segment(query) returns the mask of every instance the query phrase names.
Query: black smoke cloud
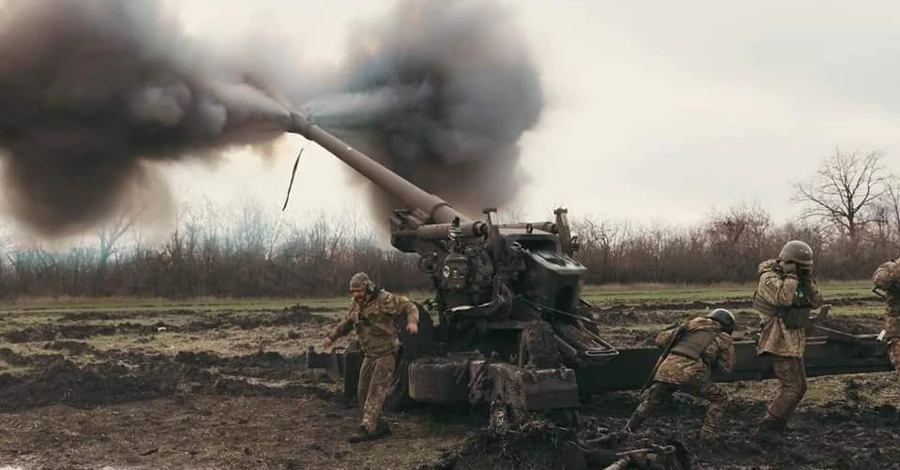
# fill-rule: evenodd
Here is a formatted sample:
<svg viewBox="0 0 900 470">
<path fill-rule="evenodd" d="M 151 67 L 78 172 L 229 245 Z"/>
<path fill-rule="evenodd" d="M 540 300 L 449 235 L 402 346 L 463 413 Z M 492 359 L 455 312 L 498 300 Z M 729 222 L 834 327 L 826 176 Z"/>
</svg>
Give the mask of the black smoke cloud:
<svg viewBox="0 0 900 470">
<path fill-rule="evenodd" d="M 163 7 L 161 0 L 7 0 L 0 23 L 0 138 L 6 206 L 15 218 L 35 234 L 52 238 L 82 232 L 136 201 L 158 205 L 170 200 L 156 163 L 215 158 L 230 149 L 252 146 L 262 149 L 283 132 L 289 106 L 305 110 L 323 125 L 428 191 L 440 195 L 463 211 L 477 215 L 482 207 L 511 202 L 524 179 L 519 166 L 518 138 L 537 123 L 543 104 L 539 75 L 511 10 L 495 0 L 402 0 L 382 19 L 354 28 L 344 60 L 333 70 L 314 69 L 273 59 L 272 44 L 258 45 L 247 37 L 246 46 L 216 49 L 182 33 L 177 18 Z M 385 220 L 391 208 L 403 207 L 376 188 L 371 188 L 375 220 Z"/>
<path fill-rule="evenodd" d="M 146 203 L 156 205 L 165 204 L 169 196 L 149 162 L 180 160 L 190 158 L 211 158 L 229 148 L 267 142 L 280 134 L 277 117 L 288 112 L 266 93 L 264 80 L 223 60 L 191 41 L 181 33 L 177 20 L 155 0 L 8 0 L 3 6 L 0 21 L 0 149 L 3 153 L 5 201 L 14 217 L 37 235 L 53 238 L 81 232 L 116 212 L 133 194 L 142 192 Z"/>
<path fill-rule="evenodd" d="M 524 132 L 536 126 L 544 104 L 539 73 L 512 10 L 501 2 L 484 0 L 401 0 L 385 19 L 358 28 L 352 36 L 345 63 L 335 80 L 342 95 L 323 97 L 303 106 L 325 129 L 330 129 L 415 184 L 443 198 L 470 216 L 478 216 L 484 206 L 500 206 L 513 200 L 526 179 L 519 166 L 518 141 Z M 372 187 L 374 218 L 385 221 L 391 209 L 404 207 L 386 193 Z"/>
</svg>

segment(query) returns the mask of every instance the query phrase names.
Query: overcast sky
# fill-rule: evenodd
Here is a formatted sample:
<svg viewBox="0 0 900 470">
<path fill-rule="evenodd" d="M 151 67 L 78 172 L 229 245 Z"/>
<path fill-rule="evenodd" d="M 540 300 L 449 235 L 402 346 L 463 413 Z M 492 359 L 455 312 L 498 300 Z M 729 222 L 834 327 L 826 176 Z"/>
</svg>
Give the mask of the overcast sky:
<svg viewBox="0 0 900 470">
<path fill-rule="evenodd" d="M 884 149 L 890 169 L 900 174 L 900 2 L 755 1 L 751 2 L 683 1 L 516 0 L 521 22 L 540 65 L 549 102 L 539 126 L 523 138 L 523 167 L 533 178 L 520 203 L 527 216 L 549 218 L 557 204 L 570 208 L 570 215 L 689 223 L 703 218 L 713 207 L 724 208 L 741 202 L 758 203 L 780 221 L 800 211 L 790 202 L 792 181 L 807 177 L 834 148 Z M 307 59 L 336 61 L 352 23 L 381 14 L 388 8 L 360 0 L 299 1 L 277 0 L 237 1 L 184 0 L 185 24 L 197 34 L 234 36 L 259 24 L 290 39 L 284 46 Z M 182 200 L 204 197 L 229 204 L 249 195 L 276 209 L 281 205 L 295 155 L 304 140 L 293 136 L 284 140 L 276 158 L 267 163 L 241 154 L 215 170 L 182 167 L 172 172 L 175 189 Z M 301 220 L 318 210 L 352 211 L 364 193 L 346 185 L 342 163 L 314 145 L 309 145 L 300 163 L 291 203 L 285 216 Z"/>
</svg>

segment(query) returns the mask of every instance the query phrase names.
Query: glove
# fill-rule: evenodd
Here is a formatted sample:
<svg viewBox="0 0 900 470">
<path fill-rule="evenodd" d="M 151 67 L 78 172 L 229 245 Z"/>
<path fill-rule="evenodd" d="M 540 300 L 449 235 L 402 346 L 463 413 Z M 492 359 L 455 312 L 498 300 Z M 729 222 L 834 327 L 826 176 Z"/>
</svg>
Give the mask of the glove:
<svg viewBox="0 0 900 470">
<path fill-rule="evenodd" d="M 798 270 L 798 277 L 799 285 L 807 289 L 812 284 L 813 276 L 812 270 L 808 267 L 803 267 Z"/>
<path fill-rule="evenodd" d="M 782 263 L 782 272 L 786 275 L 792 275 L 796 276 L 798 267 L 796 263 L 790 262 L 784 262 L 786 263 Z"/>
</svg>

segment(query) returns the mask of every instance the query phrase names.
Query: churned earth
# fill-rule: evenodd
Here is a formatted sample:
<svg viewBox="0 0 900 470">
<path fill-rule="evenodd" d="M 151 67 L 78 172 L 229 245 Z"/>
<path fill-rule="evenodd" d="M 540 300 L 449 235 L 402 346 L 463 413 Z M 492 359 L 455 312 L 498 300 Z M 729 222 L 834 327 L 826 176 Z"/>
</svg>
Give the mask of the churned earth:
<svg viewBox="0 0 900 470">
<path fill-rule="evenodd" d="M 685 452 L 694 468 L 713 469 L 885 469 L 900 468 L 900 380 L 892 372 L 811 378 L 807 396 L 794 417 L 785 444 L 765 445 L 753 439 L 754 426 L 777 389 L 773 381 L 724 384 L 736 400 L 727 413 L 720 442 L 702 446 L 694 440 L 706 407 L 688 396 L 676 396 L 672 406 L 650 419 L 636 436 L 618 434 L 639 399 L 637 392 L 606 393 L 586 399 L 577 423 L 538 422 L 502 439 L 484 432 L 488 410 L 416 408 L 387 415 L 394 434 L 386 440 L 350 445 L 345 440 L 357 427 L 357 410 L 346 405 L 340 388 L 324 370 L 306 368 L 303 352 L 317 344 L 340 310 L 338 304 L 320 306 L 213 308 L 194 306 L 178 308 L 9 309 L 0 313 L 0 468 L 47 469 L 170 469 L 304 469 L 308 468 L 461 469 L 604 468 L 621 451 L 676 444 L 678 457 Z M 605 338 L 619 348 L 649 345 L 658 329 L 722 304 L 738 313 L 740 334 L 749 336 L 757 323 L 746 301 L 729 299 L 694 300 L 644 300 L 595 303 L 594 316 L 604 327 Z M 831 327 L 854 333 L 877 333 L 880 328 L 879 299 L 851 295 L 833 300 Z"/>
</svg>

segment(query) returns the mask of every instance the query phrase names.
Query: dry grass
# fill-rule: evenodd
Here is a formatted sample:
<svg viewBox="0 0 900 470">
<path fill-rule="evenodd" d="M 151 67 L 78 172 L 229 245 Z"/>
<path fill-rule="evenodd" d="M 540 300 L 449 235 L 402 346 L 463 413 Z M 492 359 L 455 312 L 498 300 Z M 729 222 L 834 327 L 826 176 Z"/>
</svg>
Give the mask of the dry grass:
<svg viewBox="0 0 900 470">
<path fill-rule="evenodd" d="M 55 313 L 90 311 L 124 311 L 144 312 L 181 309 L 201 312 L 206 311 L 239 310 L 255 311 L 281 309 L 299 304 L 327 312 L 344 312 L 349 302 L 348 296 L 293 298 L 254 298 L 198 297 L 182 299 L 173 299 L 149 297 L 25 297 L 0 302 L 0 314 L 29 313 L 44 311 Z M 597 305 L 669 302 L 748 300 L 756 287 L 753 283 L 741 284 L 727 283 L 712 285 L 694 285 L 638 283 L 625 285 L 620 284 L 592 285 L 586 286 L 583 292 L 585 299 Z M 868 298 L 872 296 L 870 280 L 855 281 L 826 281 L 819 284 L 825 298 Z M 431 296 L 430 292 L 411 292 L 405 294 L 414 300 L 421 301 Z"/>
</svg>

